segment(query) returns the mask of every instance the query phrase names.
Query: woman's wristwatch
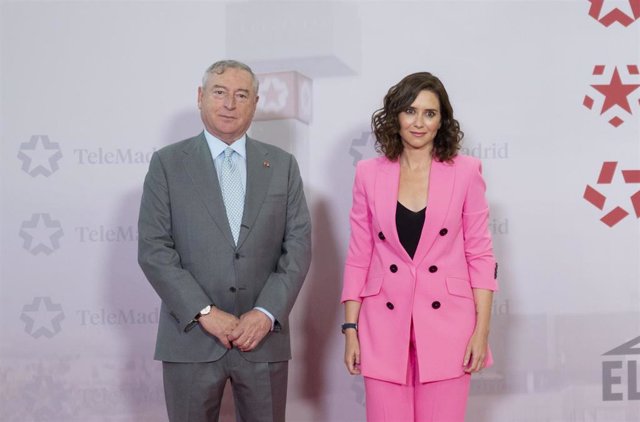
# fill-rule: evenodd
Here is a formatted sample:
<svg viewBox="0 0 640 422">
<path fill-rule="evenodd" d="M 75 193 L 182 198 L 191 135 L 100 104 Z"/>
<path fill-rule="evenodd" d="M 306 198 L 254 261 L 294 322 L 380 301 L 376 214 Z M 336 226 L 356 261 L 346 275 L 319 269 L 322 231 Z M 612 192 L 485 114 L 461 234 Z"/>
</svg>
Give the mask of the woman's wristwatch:
<svg viewBox="0 0 640 422">
<path fill-rule="evenodd" d="M 344 335 L 346 329 L 355 329 L 357 332 L 358 328 L 358 324 L 356 323 L 345 323 L 341 325 L 341 330 Z"/>
</svg>

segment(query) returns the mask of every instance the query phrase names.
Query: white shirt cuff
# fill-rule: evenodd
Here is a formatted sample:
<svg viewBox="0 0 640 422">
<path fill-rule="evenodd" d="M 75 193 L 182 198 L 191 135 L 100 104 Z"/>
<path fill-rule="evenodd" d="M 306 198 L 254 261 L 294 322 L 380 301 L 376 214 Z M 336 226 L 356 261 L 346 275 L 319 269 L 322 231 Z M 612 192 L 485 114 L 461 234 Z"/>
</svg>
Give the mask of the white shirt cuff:
<svg viewBox="0 0 640 422">
<path fill-rule="evenodd" d="M 274 329 L 275 323 L 275 317 L 269 312 L 265 309 L 261 307 L 255 307 L 252 309 L 254 309 L 258 310 L 266 315 L 271 321 L 271 331 L 275 330 Z"/>
</svg>

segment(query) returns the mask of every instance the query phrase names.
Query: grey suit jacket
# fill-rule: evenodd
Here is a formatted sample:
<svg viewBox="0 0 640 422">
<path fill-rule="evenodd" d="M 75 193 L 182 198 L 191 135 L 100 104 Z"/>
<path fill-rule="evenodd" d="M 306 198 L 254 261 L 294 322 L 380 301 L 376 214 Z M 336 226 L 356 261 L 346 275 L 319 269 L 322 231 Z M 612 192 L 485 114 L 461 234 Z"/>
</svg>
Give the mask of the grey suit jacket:
<svg viewBox="0 0 640 422">
<path fill-rule="evenodd" d="M 311 223 L 297 163 L 292 155 L 276 147 L 248 138 L 246 143 L 247 175 L 246 197 L 238 244 L 234 245 L 214 165 L 206 139 L 202 134 L 168 146 L 154 153 L 144 184 L 138 227 L 139 231 L 138 261 L 147 278 L 162 300 L 155 356 L 159 360 L 175 362 L 201 362 L 214 361 L 222 357 L 226 351 L 217 338 L 206 333 L 199 325 L 185 333 L 185 328 L 200 311 L 210 303 L 229 313 L 239 316 L 257 306 L 265 308 L 276 318 L 276 326 L 254 351 L 243 353 L 246 359 L 257 362 L 283 361 L 291 358 L 288 317 L 309 268 L 311 256 Z"/>
</svg>

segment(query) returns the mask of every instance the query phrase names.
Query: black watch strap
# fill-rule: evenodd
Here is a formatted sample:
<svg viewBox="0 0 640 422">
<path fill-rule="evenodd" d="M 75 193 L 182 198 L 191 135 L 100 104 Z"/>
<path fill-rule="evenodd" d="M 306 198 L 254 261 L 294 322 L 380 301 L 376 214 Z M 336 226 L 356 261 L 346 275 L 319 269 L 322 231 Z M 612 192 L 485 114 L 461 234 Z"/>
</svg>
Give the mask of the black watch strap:
<svg viewBox="0 0 640 422">
<path fill-rule="evenodd" d="M 344 335 L 346 329 L 355 329 L 356 331 L 358 330 L 358 326 L 357 323 L 345 323 L 341 325 L 341 330 Z"/>
</svg>

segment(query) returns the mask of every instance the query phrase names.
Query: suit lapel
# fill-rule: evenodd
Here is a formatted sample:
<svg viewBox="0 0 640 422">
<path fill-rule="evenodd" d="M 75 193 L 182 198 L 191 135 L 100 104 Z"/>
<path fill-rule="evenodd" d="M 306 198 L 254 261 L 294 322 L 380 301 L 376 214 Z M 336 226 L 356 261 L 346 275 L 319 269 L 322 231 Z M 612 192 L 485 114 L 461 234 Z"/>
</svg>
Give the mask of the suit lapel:
<svg viewBox="0 0 640 422">
<path fill-rule="evenodd" d="M 230 229 L 217 175 L 210 151 L 203 132 L 198 137 L 194 138 L 195 142 L 189 144 L 184 151 L 185 155 L 184 164 L 185 170 L 190 177 L 198 193 L 199 198 L 204 204 L 208 212 L 229 243 L 234 246 L 232 234 Z"/>
<path fill-rule="evenodd" d="M 268 161 L 268 152 L 253 139 L 247 137 L 246 146 L 246 162 L 247 172 L 245 202 L 242 222 L 239 235 L 238 244 L 240 248 L 250 232 L 264 201 L 270 182 L 272 174 L 271 164 L 267 165 Z"/>
<path fill-rule="evenodd" d="M 418 246 L 413 261 L 418 266 L 424 259 L 438 236 L 446 218 L 451 200 L 455 179 L 455 167 L 453 164 L 437 161 L 434 159 L 431 166 L 429 182 L 429 189 L 426 212 L 425 221 Z"/>
<path fill-rule="evenodd" d="M 400 242 L 396 224 L 396 214 L 398 195 L 400 172 L 400 168 L 399 161 L 390 161 L 384 158 L 381 162 L 379 170 L 376 175 L 375 192 L 374 198 L 376 214 L 383 233 L 387 239 L 393 246 L 397 250 L 399 255 L 406 261 L 411 262 L 410 257 Z M 376 232 L 373 236 L 377 236 Z"/>
</svg>

